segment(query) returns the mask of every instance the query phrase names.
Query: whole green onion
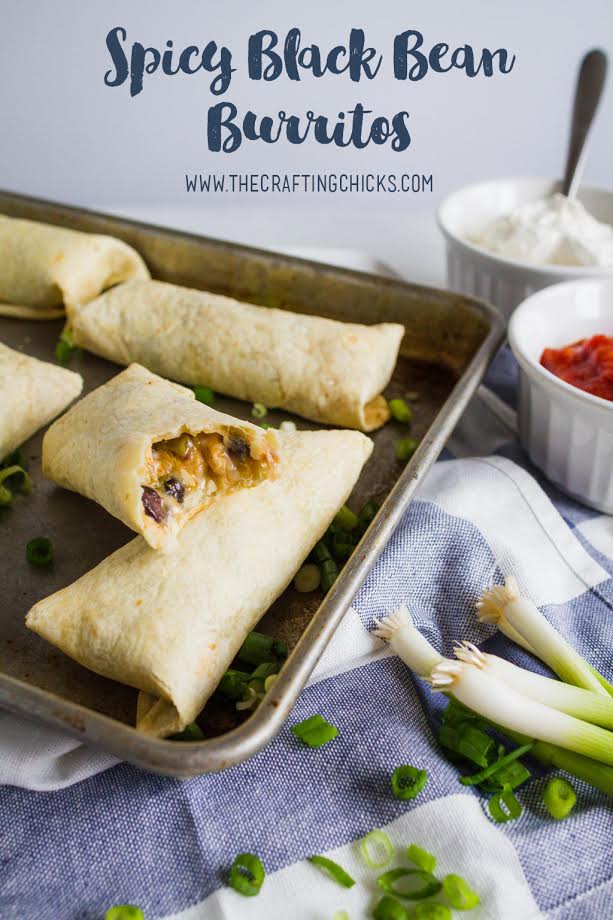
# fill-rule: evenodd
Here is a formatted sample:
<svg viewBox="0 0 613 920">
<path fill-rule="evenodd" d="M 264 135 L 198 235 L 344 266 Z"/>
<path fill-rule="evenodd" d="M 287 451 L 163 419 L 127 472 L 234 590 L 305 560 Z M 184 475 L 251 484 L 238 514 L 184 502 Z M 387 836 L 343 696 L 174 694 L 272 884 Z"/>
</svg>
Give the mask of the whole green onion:
<svg viewBox="0 0 613 920">
<path fill-rule="evenodd" d="M 374 829 L 365 836 L 360 842 L 359 848 L 362 856 L 368 868 L 373 869 L 383 868 L 388 865 L 392 858 L 394 853 L 394 848 L 388 835 L 380 829 Z"/>
<path fill-rule="evenodd" d="M 415 844 L 411 844 L 407 849 L 407 855 L 410 861 L 420 868 L 429 873 L 433 873 L 436 866 L 437 861 L 435 856 L 429 852 Z"/>
<path fill-rule="evenodd" d="M 190 723 L 180 732 L 171 737 L 171 740 L 184 742 L 204 740 L 205 736 L 198 724 L 194 722 Z"/>
<path fill-rule="evenodd" d="M 143 912 L 140 908 L 133 905 L 117 905 L 108 909 L 105 914 L 105 920 L 144 920 L 144 916 Z"/>
<path fill-rule="evenodd" d="M 355 884 L 355 880 L 337 863 L 329 858 L 318 855 L 309 856 L 307 861 L 320 868 L 330 877 L 341 886 L 345 888 L 352 888 Z"/>
<path fill-rule="evenodd" d="M 549 779 L 543 792 L 543 801 L 550 815 L 557 820 L 565 819 L 573 808 L 576 802 L 576 793 L 571 783 L 564 779 L 556 777 Z"/>
<path fill-rule="evenodd" d="M 14 464 L 0 469 L 0 506 L 7 506 L 12 502 L 13 494 L 6 481 L 16 479 L 10 484 L 17 486 L 23 494 L 27 494 L 31 491 L 32 485 L 31 479 L 25 469 L 18 465 Z"/>
<path fill-rule="evenodd" d="M 406 462 L 412 457 L 416 450 L 419 442 L 414 438 L 406 437 L 396 441 L 395 450 L 396 457 L 399 461 Z"/>
<path fill-rule="evenodd" d="M 357 527 L 359 519 L 357 514 L 350 510 L 347 506 L 343 505 L 336 514 L 333 520 L 333 524 L 342 530 L 346 531 L 350 531 Z"/>
<path fill-rule="evenodd" d="M 412 915 L 411 920 L 452 920 L 452 913 L 446 905 L 432 901 L 421 902 L 416 905 Z"/>
<path fill-rule="evenodd" d="M 373 920 L 409 920 L 409 916 L 407 908 L 394 898 L 388 895 L 384 895 L 379 901 L 375 907 L 372 913 Z"/>
<path fill-rule="evenodd" d="M 480 903 L 480 899 L 478 895 L 461 876 L 454 874 L 449 874 L 444 877 L 442 884 L 443 886 L 443 893 L 453 908 L 460 911 L 471 910 L 477 907 Z"/>
<path fill-rule="evenodd" d="M 311 748 L 317 749 L 337 737 L 339 733 L 337 728 L 330 724 L 325 718 L 318 714 L 316 714 L 291 727 L 292 732 L 296 738 Z"/>
<path fill-rule="evenodd" d="M 267 414 L 267 408 L 263 403 L 257 402 L 253 404 L 251 412 L 252 417 L 260 419 L 264 418 Z"/>
<path fill-rule="evenodd" d="M 460 781 L 464 786 L 477 785 L 497 773 L 497 771 L 530 752 L 535 743 L 531 742 L 517 748 L 510 753 L 502 757 L 479 772 L 471 775 L 461 777 Z"/>
<path fill-rule="evenodd" d="M 229 885 L 241 895 L 250 897 L 258 894 L 260 890 L 265 877 L 265 869 L 259 857 L 253 854 L 245 853 L 241 853 L 235 859 L 230 870 L 229 877 Z"/>
<path fill-rule="evenodd" d="M 48 538 L 40 537 L 29 541 L 26 547 L 26 557 L 28 562 L 37 567 L 47 567 L 53 562 L 54 554 L 53 546 L 51 542 Z"/>
<path fill-rule="evenodd" d="M 394 797 L 399 800 L 411 800 L 417 796 L 426 785 L 428 777 L 425 770 L 416 768 L 410 765 L 401 765 L 394 770 L 391 780 L 392 789 Z"/>
<path fill-rule="evenodd" d="M 401 867 L 389 870 L 377 878 L 377 884 L 388 893 L 407 900 L 421 900 L 437 894 L 442 888 L 441 882 L 436 879 L 432 874 L 420 869 L 410 869 Z"/>
<path fill-rule="evenodd" d="M 319 587 L 321 579 L 320 570 L 316 564 L 307 563 L 300 568 L 294 579 L 294 588 L 300 593 L 308 593 L 314 591 Z"/>
<path fill-rule="evenodd" d="M 412 418 L 412 411 L 403 398 L 396 398 L 389 401 L 388 404 L 389 409 L 392 416 L 396 421 L 407 424 L 411 422 Z"/>
<path fill-rule="evenodd" d="M 488 805 L 490 814 L 497 823 L 504 823 L 517 818 L 522 814 L 522 807 L 512 790 L 506 788 L 490 798 Z"/>
<path fill-rule="evenodd" d="M 215 401 L 215 393 L 209 386 L 193 386 L 192 388 L 197 401 L 207 405 L 213 405 Z"/>
</svg>

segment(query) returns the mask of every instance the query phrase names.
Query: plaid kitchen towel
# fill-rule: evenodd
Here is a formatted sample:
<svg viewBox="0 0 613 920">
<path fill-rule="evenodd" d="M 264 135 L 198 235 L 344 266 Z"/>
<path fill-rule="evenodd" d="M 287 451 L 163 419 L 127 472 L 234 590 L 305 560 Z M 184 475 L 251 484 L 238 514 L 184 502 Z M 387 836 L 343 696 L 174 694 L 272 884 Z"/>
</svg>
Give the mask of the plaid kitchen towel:
<svg viewBox="0 0 613 920">
<path fill-rule="evenodd" d="M 612 680 L 613 519 L 590 511 L 564 497 L 536 477 L 512 437 L 496 419 L 474 403 L 440 461 L 424 481 L 419 494 L 358 595 L 279 736 L 254 759 L 220 774 L 180 782 L 152 776 L 38 725 L 0 713 L 0 899 L 0 920 L 102 920 L 106 907 L 120 903 L 140 904 L 146 917 L 170 920 L 331 920 L 336 910 L 346 910 L 351 920 L 369 917 L 377 896 L 373 873 L 362 862 L 354 842 L 375 827 L 383 828 L 399 848 L 414 842 L 438 855 L 437 874 L 454 872 L 466 877 L 481 896 L 481 906 L 467 915 L 477 920 L 602 920 L 613 917 L 612 811 L 606 796 L 575 781 L 579 802 L 569 818 L 555 823 L 540 801 L 544 779 L 541 774 L 517 792 L 524 809 L 519 819 L 501 826 L 490 821 L 481 794 L 458 784 L 458 770 L 442 757 L 434 736 L 441 703 L 371 632 L 373 619 L 406 601 L 418 626 L 441 653 L 450 654 L 454 640 L 469 639 L 526 666 L 527 656 L 474 617 L 474 601 L 498 569 L 517 576 L 521 588 L 571 642 Z M 228 868 L 237 852 L 257 852 L 268 869 L 259 897 L 244 899 L 225 886 Z M 318 751 L 300 745 L 288 728 L 317 711 L 339 728 L 339 737 Z M 428 784 L 416 800 L 402 803 L 390 795 L 390 773 L 400 763 L 410 763 L 428 770 Z M 341 863 L 358 882 L 351 890 L 341 889 L 305 860 L 312 853 L 324 853 Z M 502 396 L 512 396 L 513 363 L 504 352 L 490 373 L 490 382 Z"/>
</svg>

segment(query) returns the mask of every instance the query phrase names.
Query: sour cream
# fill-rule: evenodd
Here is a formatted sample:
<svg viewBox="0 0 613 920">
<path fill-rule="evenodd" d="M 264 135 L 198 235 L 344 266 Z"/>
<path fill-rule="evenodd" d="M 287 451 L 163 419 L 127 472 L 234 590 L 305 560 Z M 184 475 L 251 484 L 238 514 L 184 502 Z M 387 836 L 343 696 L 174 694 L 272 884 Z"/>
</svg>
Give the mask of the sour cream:
<svg viewBox="0 0 613 920">
<path fill-rule="evenodd" d="M 613 227 L 595 219 L 578 200 L 568 198 L 559 193 L 525 204 L 490 223 L 480 235 L 470 241 L 487 250 L 508 258 L 546 265 L 613 267 Z"/>
</svg>

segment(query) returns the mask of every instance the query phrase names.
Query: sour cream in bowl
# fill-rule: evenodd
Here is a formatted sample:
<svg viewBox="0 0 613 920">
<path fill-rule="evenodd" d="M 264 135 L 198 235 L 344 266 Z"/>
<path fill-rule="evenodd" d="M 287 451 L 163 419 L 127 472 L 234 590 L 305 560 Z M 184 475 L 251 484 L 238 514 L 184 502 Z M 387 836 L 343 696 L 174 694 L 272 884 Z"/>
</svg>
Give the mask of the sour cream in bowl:
<svg viewBox="0 0 613 920">
<path fill-rule="evenodd" d="M 535 465 L 562 490 L 587 505 L 608 514 L 613 514 L 613 400 L 609 399 L 610 361 L 609 343 L 613 336 L 613 279 L 587 279 L 554 285 L 527 298 L 514 313 L 509 324 L 509 343 L 519 365 L 518 421 L 521 442 Z"/>
</svg>

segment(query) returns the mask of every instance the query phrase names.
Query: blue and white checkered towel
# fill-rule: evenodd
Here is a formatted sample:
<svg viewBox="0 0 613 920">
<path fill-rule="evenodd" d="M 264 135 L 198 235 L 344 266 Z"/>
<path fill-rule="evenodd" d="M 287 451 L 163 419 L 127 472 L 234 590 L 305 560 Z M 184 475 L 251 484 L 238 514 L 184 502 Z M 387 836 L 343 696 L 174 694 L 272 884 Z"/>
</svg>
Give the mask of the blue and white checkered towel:
<svg viewBox="0 0 613 920">
<path fill-rule="evenodd" d="M 352 920 L 367 918 L 376 899 L 373 876 L 356 853 L 355 839 L 380 826 L 399 847 L 414 842 L 437 854 L 439 873 L 456 872 L 466 877 L 481 896 L 481 906 L 469 915 L 476 920 L 603 920 L 613 917 L 612 810 L 604 795 L 575 781 L 579 802 L 569 819 L 555 823 L 541 804 L 542 776 L 517 791 L 524 808 L 520 819 L 501 826 L 490 821 L 479 793 L 458 784 L 458 771 L 441 756 L 433 731 L 441 701 L 370 633 L 373 619 L 406 601 L 418 626 L 441 653 L 451 654 L 453 640 L 470 639 L 524 665 L 527 656 L 474 618 L 474 600 L 491 579 L 495 566 L 517 577 L 521 588 L 572 643 L 610 679 L 613 626 L 613 518 L 590 512 L 538 481 L 508 431 L 476 403 L 469 410 L 444 457 L 424 481 L 418 496 L 350 609 L 281 734 L 253 760 L 220 774 L 182 782 L 151 776 L 49 730 L 0 713 L 0 857 L 0 920 L 99 920 L 112 903 L 140 904 L 147 919 L 198 920 L 330 920 L 336 910 L 345 909 Z M 243 850 L 260 854 L 268 874 L 258 898 L 244 899 L 223 885 L 233 857 Z M 300 745 L 287 727 L 317 712 L 327 717 L 341 732 L 337 739 L 316 752 Z M 396 765 L 407 762 L 428 769 L 428 785 L 414 802 L 398 802 L 390 794 L 389 775 Z M 341 863 L 360 883 L 347 892 L 326 879 L 304 858 L 322 852 Z M 504 352 L 489 375 L 490 385 L 512 398 L 514 367 Z"/>
</svg>

